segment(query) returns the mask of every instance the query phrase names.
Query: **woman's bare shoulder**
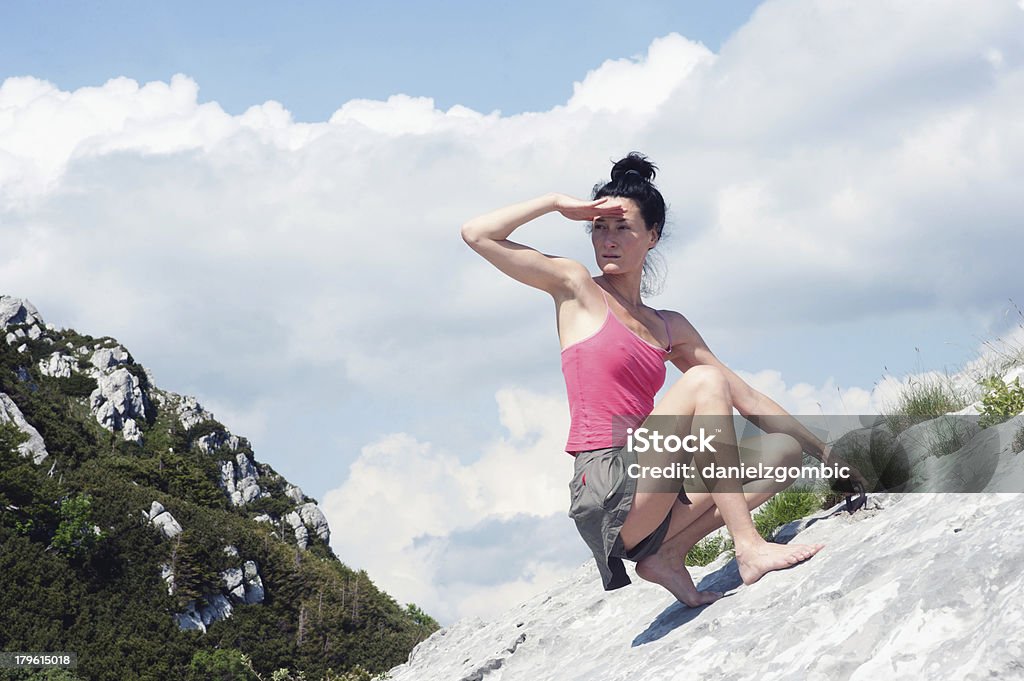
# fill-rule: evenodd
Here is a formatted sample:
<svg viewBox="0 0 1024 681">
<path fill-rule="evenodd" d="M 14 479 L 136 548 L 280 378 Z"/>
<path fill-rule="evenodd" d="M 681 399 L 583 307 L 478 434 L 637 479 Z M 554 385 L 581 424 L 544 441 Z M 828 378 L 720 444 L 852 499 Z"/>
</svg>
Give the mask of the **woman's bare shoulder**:
<svg viewBox="0 0 1024 681">
<path fill-rule="evenodd" d="M 706 343 L 694 326 L 682 313 L 674 310 L 658 310 L 667 321 L 671 334 L 672 352 L 669 359 L 675 362 L 682 361 L 687 367 L 699 363 L 697 356 L 697 350 L 707 348 Z"/>
<path fill-rule="evenodd" d="M 688 335 L 697 333 L 695 328 L 683 314 L 674 310 L 658 310 L 659 313 L 667 320 L 674 335 L 677 328 L 681 335 Z"/>
</svg>

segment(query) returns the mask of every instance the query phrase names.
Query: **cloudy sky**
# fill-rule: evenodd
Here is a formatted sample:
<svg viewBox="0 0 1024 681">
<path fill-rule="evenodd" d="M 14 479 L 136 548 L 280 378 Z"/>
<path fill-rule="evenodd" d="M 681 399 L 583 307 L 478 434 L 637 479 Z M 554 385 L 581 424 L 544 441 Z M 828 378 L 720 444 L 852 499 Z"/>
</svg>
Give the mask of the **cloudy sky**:
<svg viewBox="0 0 1024 681">
<path fill-rule="evenodd" d="M 300 6 L 178 3 L 142 15 L 134 4 L 12 3 L 0 28 L 0 292 L 30 299 L 49 323 L 119 339 L 167 390 L 194 395 L 234 432 L 250 437 L 260 458 L 319 500 L 331 520 L 334 550 L 403 602 L 414 601 L 446 623 L 467 615 L 490 616 L 549 586 L 589 557 L 566 512 L 572 460 L 562 452 L 568 422 L 551 303 L 546 296 L 504 278 L 462 244 L 458 225 L 480 212 L 552 190 L 583 196 L 628 150 L 641 149 L 660 165 L 659 183 L 670 205 L 666 290 L 650 303 L 685 313 L 723 361 L 794 413 L 867 413 L 882 409 L 893 384 L 916 372 L 954 370 L 976 355 L 983 341 L 1017 329 L 1022 294 L 1024 130 L 1024 4 L 1015 1 L 935 2 L 769 0 L 763 3 L 650 2 L 625 12 L 613 2 L 523 3 L 304 3 Z M 583 226 L 548 216 L 519 230 L 517 240 L 594 265 Z"/>
</svg>

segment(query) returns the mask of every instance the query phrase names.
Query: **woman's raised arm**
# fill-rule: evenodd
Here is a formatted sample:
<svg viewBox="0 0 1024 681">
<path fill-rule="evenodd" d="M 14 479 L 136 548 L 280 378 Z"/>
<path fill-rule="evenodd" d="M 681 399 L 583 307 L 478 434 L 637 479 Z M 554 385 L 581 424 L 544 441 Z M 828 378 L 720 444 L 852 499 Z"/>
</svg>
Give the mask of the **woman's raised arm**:
<svg viewBox="0 0 1024 681">
<path fill-rule="evenodd" d="M 543 254 L 527 246 L 508 240 L 508 236 L 518 227 L 545 214 L 556 211 L 569 219 L 587 221 L 602 216 L 622 216 L 622 206 L 603 207 L 606 199 L 586 202 L 555 192 L 540 197 L 501 208 L 470 220 L 462 226 L 461 233 L 467 244 L 501 271 L 518 281 L 556 296 L 572 289 L 577 278 L 590 276 L 585 266 L 571 259 Z"/>
</svg>

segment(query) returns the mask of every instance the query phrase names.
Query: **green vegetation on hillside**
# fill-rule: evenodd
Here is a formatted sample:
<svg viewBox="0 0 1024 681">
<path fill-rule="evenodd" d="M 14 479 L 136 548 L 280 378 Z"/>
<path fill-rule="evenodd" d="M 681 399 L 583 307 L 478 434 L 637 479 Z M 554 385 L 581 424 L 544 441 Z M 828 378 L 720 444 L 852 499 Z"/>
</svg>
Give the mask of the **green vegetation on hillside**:
<svg viewBox="0 0 1024 681">
<path fill-rule="evenodd" d="M 225 430 L 213 420 L 186 431 L 172 412 L 160 410 L 142 367 L 129 359 L 128 369 L 141 383 L 149 401 L 140 445 L 102 428 L 89 413 L 88 399 L 97 382 L 89 377 L 55 378 L 40 374 L 38 362 L 72 341 L 74 347 L 117 344 L 113 339 L 97 339 L 63 330 L 53 342 L 26 339 L 27 353 L 0 342 L 0 391 L 11 398 L 44 439 L 49 456 L 37 465 L 16 450 L 26 437 L 10 423 L 0 427 L 0 651 L 75 651 L 79 667 L 12 678 L 97 679 L 269 678 L 284 668 L 296 679 L 378 674 L 405 660 L 414 645 L 438 628 L 437 622 L 414 606 L 404 607 L 376 587 L 366 573 L 348 568 L 311 532 L 309 550 L 300 550 L 285 530 L 250 519 L 262 511 L 278 517 L 295 507 L 283 494 L 284 480 L 260 463 L 261 485 L 272 494 L 240 509 L 232 507 L 218 484 L 221 462 L 253 451 L 243 438 L 237 448 L 202 452 L 196 444 L 198 438 Z M 174 618 L 193 599 L 200 604 L 221 590 L 221 571 L 239 567 L 248 559 L 256 563 L 265 591 L 262 604 L 234 604 L 232 617 L 211 624 L 206 633 L 180 630 Z M 143 516 L 155 499 L 169 510 L 185 531 L 167 540 Z M 172 595 L 160 574 L 163 564 L 173 566 Z M 225 546 L 235 546 L 238 556 L 228 556 Z"/>
</svg>

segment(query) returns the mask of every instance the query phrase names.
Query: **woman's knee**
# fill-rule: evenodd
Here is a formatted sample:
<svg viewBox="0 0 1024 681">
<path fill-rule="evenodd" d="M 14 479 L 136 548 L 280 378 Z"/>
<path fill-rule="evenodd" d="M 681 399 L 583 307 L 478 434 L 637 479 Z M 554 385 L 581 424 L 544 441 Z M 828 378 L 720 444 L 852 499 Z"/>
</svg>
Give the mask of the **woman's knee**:
<svg viewBox="0 0 1024 681">
<path fill-rule="evenodd" d="M 687 389 L 699 393 L 729 396 L 729 383 L 724 373 L 717 367 L 709 365 L 698 365 L 687 370 L 677 383 L 685 385 Z"/>
</svg>

